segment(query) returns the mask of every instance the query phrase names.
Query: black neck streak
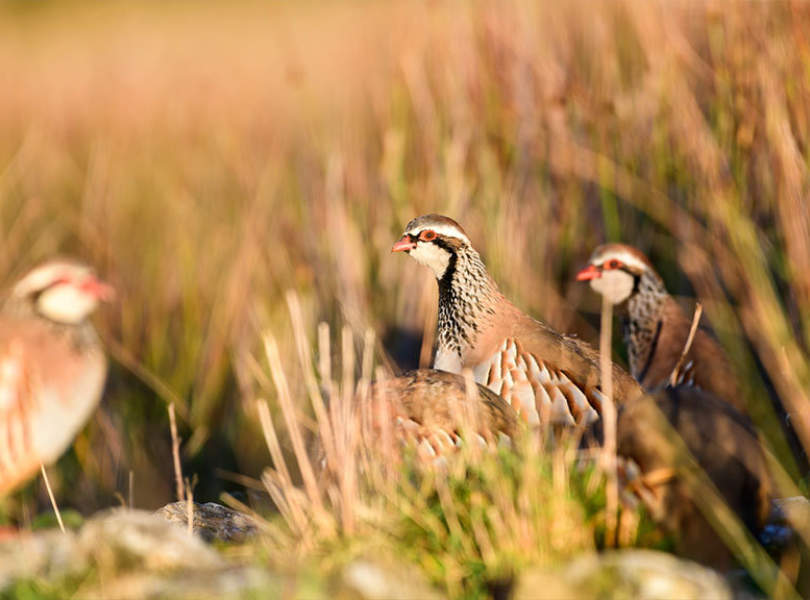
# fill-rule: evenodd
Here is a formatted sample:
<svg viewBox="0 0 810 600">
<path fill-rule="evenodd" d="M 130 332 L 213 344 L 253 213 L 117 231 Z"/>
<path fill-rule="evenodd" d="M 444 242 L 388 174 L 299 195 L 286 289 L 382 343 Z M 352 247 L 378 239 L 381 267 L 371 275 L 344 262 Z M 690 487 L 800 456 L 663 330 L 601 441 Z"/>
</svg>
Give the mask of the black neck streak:
<svg viewBox="0 0 810 600">
<path fill-rule="evenodd" d="M 451 254 L 447 268 L 439 282 L 438 333 L 439 349 L 446 352 L 454 352 L 462 356 L 467 348 L 473 347 L 482 323 L 494 313 L 493 295 L 495 291 L 495 287 L 478 253 L 470 247 L 465 245 L 454 248 L 442 241 L 437 243 Z"/>
<path fill-rule="evenodd" d="M 654 360 L 654 356 L 662 324 L 662 315 L 663 305 L 668 295 L 661 279 L 654 272 L 646 271 L 636 276 L 634 291 L 628 300 L 628 321 L 626 333 L 626 340 L 631 372 L 637 380 L 641 381 Z"/>
</svg>

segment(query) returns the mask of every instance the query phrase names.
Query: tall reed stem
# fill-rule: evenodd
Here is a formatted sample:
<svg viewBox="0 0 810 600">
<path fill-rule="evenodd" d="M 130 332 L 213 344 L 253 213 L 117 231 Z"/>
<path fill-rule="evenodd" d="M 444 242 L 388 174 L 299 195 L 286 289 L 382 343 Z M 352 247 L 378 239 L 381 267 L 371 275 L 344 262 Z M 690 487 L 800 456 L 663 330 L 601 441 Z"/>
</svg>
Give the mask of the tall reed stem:
<svg viewBox="0 0 810 600">
<path fill-rule="evenodd" d="M 602 465 L 606 475 L 607 484 L 606 493 L 606 524 L 605 540 L 606 546 L 614 546 L 616 541 L 618 501 L 618 488 L 616 472 L 616 411 L 613 399 L 613 391 L 611 371 L 612 364 L 611 355 L 612 321 L 613 304 L 603 296 L 602 303 L 600 338 L 600 361 L 601 381 L 603 396 L 602 413 L 604 436 L 604 443 L 602 455 Z"/>
</svg>

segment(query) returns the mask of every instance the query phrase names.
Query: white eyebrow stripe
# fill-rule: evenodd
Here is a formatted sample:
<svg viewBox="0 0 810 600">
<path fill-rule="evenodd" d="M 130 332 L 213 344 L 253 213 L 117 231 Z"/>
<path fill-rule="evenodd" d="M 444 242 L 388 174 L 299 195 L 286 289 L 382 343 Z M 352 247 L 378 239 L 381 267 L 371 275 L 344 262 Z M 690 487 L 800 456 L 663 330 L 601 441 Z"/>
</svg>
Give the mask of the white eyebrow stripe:
<svg viewBox="0 0 810 600">
<path fill-rule="evenodd" d="M 409 235 L 417 236 L 419 232 L 430 229 L 440 235 L 443 235 L 460 239 L 464 241 L 469 245 L 471 245 L 470 240 L 457 228 L 447 224 L 438 224 L 434 225 L 423 225 L 405 232 Z"/>
<path fill-rule="evenodd" d="M 612 251 L 600 256 L 593 257 L 590 262 L 594 265 L 599 265 L 611 259 L 617 259 L 626 265 L 645 272 L 649 267 L 649 266 L 631 253 L 621 250 L 623 251 Z"/>
</svg>

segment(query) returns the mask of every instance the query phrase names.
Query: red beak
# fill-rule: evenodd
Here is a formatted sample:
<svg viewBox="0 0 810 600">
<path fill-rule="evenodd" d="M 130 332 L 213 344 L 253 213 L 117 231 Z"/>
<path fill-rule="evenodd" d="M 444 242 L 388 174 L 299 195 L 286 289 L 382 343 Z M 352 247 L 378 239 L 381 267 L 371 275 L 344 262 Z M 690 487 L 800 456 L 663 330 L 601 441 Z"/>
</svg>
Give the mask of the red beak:
<svg viewBox="0 0 810 600">
<path fill-rule="evenodd" d="M 110 285 L 98 279 L 92 277 L 82 282 L 81 289 L 102 301 L 112 301 L 115 297 L 115 289 Z"/>
<path fill-rule="evenodd" d="M 602 272 L 596 265 L 590 264 L 584 268 L 577 274 L 576 279 L 578 281 L 586 281 L 596 279 L 602 277 Z"/>
<path fill-rule="evenodd" d="M 400 240 L 395 243 L 392 247 L 391 252 L 400 252 L 413 250 L 416 246 L 416 242 L 412 240 L 408 234 L 404 234 Z"/>
</svg>

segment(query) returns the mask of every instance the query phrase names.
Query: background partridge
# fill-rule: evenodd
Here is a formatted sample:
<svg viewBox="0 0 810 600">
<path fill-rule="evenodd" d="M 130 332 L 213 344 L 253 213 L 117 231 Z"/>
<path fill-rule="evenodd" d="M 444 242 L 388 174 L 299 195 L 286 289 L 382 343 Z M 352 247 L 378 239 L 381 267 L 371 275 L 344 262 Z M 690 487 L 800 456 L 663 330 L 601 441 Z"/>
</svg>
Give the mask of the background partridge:
<svg viewBox="0 0 810 600">
<path fill-rule="evenodd" d="M 704 514 L 704 510 L 695 499 L 704 493 L 683 478 L 683 469 L 691 469 L 661 420 L 663 416 L 731 510 L 754 535 L 760 532 L 770 512 L 774 489 L 762 448 L 750 420 L 731 406 L 707 392 L 691 386 L 680 385 L 660 390 L 651 397 L 636 400 L 620 407 L 617 425 L 617 453 L 635 462 L 643 474 L 642 480 L 670 471 L 673 477 L 661 477 L 642 497 L 651 513 L 673 536 L 680 554 L 716 567 L 727 568 L 733 564 L 733 556 Z"/>
<path fill-rule="evenodd" d="M 625 337 L 631 374 L 649 391 L 666 385 L 681 356 L 691 328 L 692 320 L 666 290 L 663 281 L 647 258 L 639 250 L 624 244 L 609 244 L 598 247 L 592 254 L 588 266 L 579 272 L 576 279 L 590 282 L 592 288 L 612 302 L 626 309 Z M 737 381 L 724 352 L 714 338 L 705 330 L 698 328 L 689 350 L 679 370 L 676 383 L 694 384 L 731 404 L 740 411 L 745 411 L 744 400 L 740 397 Z"/>
<path fill-rule="evenodd" d="M 52 261 L 35 268 L 16 284 L 0 309 L 0 494 L 6 493 L 25 481 L 38 470 L 41 463 L 47 464 L 56 460 L 70 443 L 100 400 L 106 373 L 106 360 L 93 327 L 88 318 L 96 308 L 99 300 L 110 299 L 112 289 L 97 279 L 92 270 L 82 264 L 66 261 Z"/>
</svg>

